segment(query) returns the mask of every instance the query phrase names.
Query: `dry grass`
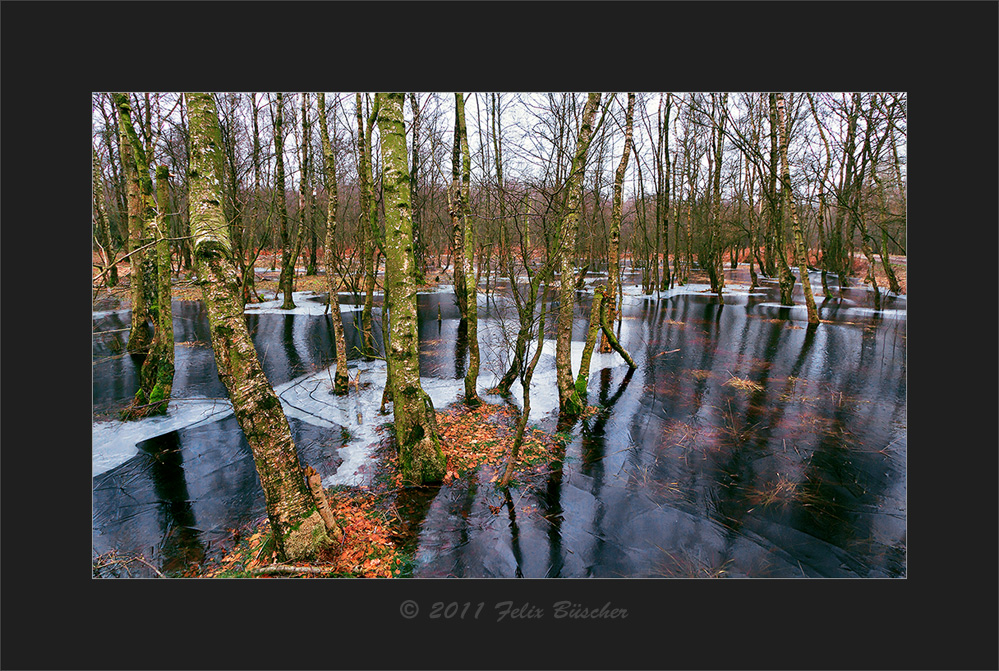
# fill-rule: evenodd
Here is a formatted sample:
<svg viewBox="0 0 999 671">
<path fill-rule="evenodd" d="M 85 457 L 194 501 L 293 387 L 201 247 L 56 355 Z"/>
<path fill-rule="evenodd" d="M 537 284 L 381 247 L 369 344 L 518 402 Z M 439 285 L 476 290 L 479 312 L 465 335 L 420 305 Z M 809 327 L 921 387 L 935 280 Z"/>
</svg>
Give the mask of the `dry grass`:
<svg viewBox="0 0 999 671">
<path fill-rule="evenodd" d="M 672 553 L 657 545 L 656 547 L 669 559 L 658 561 L 655 572 L 661 577 L 676 578 L 725 578 L 728 572 L 726 567 L 731 563 L 731 559 L 717 566 L 711 564 L 683 549 L 676 553 Z"/>
<path fill-rule="evenodd" d="M 733 375 L 722 386 L 730 386 L 743 391 L 752 391 L 757 392 L 763 390 L 763 386 L 749 380 L 737 377 Z"/>
<path fill-rule="evenodd" d="M 763 488 L 751 490 L 747 497 L 748 501 L 755 505 L 768 506 L 776 504 L 786 504 L 798 498 L 798 484 L 785 475 L 778 473 L 777 479 L 765 484 Z"/>
</svg>

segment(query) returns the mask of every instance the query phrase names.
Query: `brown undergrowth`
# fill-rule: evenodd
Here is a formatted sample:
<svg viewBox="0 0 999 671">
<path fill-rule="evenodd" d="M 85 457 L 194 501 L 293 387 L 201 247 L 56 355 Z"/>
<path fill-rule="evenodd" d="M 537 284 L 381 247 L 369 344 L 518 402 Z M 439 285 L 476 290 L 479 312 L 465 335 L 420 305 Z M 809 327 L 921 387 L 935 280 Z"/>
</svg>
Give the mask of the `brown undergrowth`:
<svg viewBox="0 0 999 671">
<path fill-rule="evenodd" d="M 386 435 L 374 452 L 377 459 L 372 485 L 365 487 L 336 487 L 326 492 L 344 537 L 311 561 L 278 564 L 266 517 L 240 530 L 231 530 L 233 536 L 223 554 L 189 570 L 184 577 L 227 578 L 289 575 L 297 577 L 346 578 L 388 578 L 409 576 L 412 566 L 412 550 L 405 550 L 406 524 L 395 507 L 398 496 L 403 491 L 394 444 L 386 425 L 381 432 Z M 444 486 L 478 468 L 484 481 L 498 481 L 512 446 L 520 410 L 512 406 L 484 403 L 474 409 L 461 405 L 437 412 L 437 421 L 447 465 Z M 567 434 L 547 432 L 528 426 L 516 466 L 516 478 L 522 482 L 546 473 L 552 462 L 559 460 L 568 438 Z M 592 415 L 598 408 L 588 407 L 585 415 Z"/>
</svg>

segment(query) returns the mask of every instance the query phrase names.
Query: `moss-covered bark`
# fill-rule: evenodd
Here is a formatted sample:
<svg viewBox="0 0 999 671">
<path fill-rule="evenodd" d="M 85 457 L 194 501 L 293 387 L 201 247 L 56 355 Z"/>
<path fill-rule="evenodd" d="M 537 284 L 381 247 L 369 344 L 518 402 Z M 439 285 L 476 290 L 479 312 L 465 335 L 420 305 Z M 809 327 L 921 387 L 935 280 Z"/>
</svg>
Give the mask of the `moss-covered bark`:
<svg viewBox="0 0 999 671">
<path fill-rule="evenodd" d="M 329 297 L 328 301 L 334 336 L 334 343 L 336 351 L 336 372 L 334 378 L 334 392 L 338 395 L 347 394 L 349 379 L 347 369 L 346 346 L 334 271 L 334 248 L 337 225 L 338 190 L 335 154 L 332 148 L 329 137 L 324 93 L 320 92 L 318 96 L 320 136 L 325 163 L 325 176 L 328 195 L 327 224 L 324 248 L 324 261 Z"/>
<path fill-rule="evenodd" d="M 156 327 L 151 346 L 140 371 L 140 386 L 130 407 L 123 412 L 123 419 L 136 419 L 147 416 L 165 414 L 170 400 L 174 373 L 174 338 L 172 322 L 171 291 L 171 256 L 166 216 L 169 199 L 168 188 L 169 171 L 166 166 L 158 166 L 156 171 L 158 211 L 152 223 L 152 230 L 155 237 L 157 296 Z"/>
<path fill-rule="evenodd" d="M 399 465 L 404 482 L 410 486 L 439 481 L 444 477 L 445 463 L 436 423 L 435 411 L 431 399 L 421 388 L 419 374 L 419 344 L 411 214 L 409 199 L 409 180 L 405 134 L 402 107 L 404 93 L 380 94 L 378 123 L 381 136 L 386 223 L 385 234 L 385 248 L 392 303 L 390 314 L 391 340 L 386 352 L 390 361 L 395 433 L 399 451 Z"/>
<path fill-rule="evenodd" d="M 579 414 L 585 407 L 575 390 L 571 366 L 571 339 L 575 292 L 573 284 L 574 272 L 574 256 L 577 238 L 579 213 L 582 201 L 582 187 L 586 156 L 592 138 L 594 118 L 601 99 L 601 92 L 590 92 L 584 107 L 574 155 L 566 185 L 567 195 L 559 227 L 560 284 L 559 309 L 556 344 L 556 374 L 561 414 L 570 416 Z"/>
<path fill-rule="evenodd" d="M 151 344 L 151 338 L 147 324 L 150 314 L 145 287 L 144 268 L 145 251 L 142 247 L 145 241 L 145 223 L 142 213 L 140 178 L 133 146 L 130 136 L 136 136 L 130 120 L 131 108 L 127 95 L 123 93 L 114 93 L 114 99 L 118 110 L 119 132 L 119 145 L 127 192 L 128 226 L 128 246 L 130 271 L 129 275 L 131 310 L 131 328 L 127 345 L 127 351 L 135 353 L 147 352 Z"/>
<path fill-rule="evenodd" d="M 286 560 L 297 560 L 311 555 L 330 542 L 325 524 L 305 480 L 287 420 L 278 398 L 265 376 L 245 322 L 238 272 L 232 258 L 232 246 L 221 205 L 220 136 L 216 109 L 211 94 L 185 93 L 189 109 L 191 145 L 190 187 L 191 227 L 194 238 L 194 253 L 209 319 L 213 349 L 220 378 L 228 391 L 235 415 L 252 450 L 256 467 L 263 490 L 269 519 L 279 553 Z"/>
</svg>

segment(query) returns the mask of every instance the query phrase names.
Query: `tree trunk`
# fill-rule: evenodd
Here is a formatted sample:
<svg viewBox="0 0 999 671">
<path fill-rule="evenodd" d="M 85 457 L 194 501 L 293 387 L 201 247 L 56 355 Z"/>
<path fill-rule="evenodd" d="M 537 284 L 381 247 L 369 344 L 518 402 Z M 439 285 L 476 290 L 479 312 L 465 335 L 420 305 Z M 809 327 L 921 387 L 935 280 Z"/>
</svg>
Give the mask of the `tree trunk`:
<svg viewBox="0 0 999 671">
<path fill-rule="evenodd" d="M 271 528 L 279 554 L 284 560 L 293 561 L 313 555 L 330 541 L 326 526 L 307 486 L 285 414 L 263 371 L 246 325 L 239 289 L 239 279 L 232 257 L 232 248 L 221 206 L 221 152 L 218 120 L 214 102 L 208 93 L 187 93 L 192 153 L 189 179 L 192 233 L 194 237 L 194 253 L 209 319 L 213 350 L 220 378 L 228 391 L 236 417 L 251 448 L 264 495 Z"/>
<path fill-rule="evenodd" d="M 620 162 L 615 172 L 608 255 L 607 314 L 609 320 L 612 324 L 617 315 L 616 291 L 620 281 L 620 238 L 623 203 L 623 182 L 629 159 L 632 144 L 635 97 L 634 92 L 628 92 L 625 127 L 624 148 Z M 604 338 L 601 343 L 601 352 L 607 352 L 611 351 L 610 343 Z"/>
<path fill-rule="evenodd" d="M 543 348 L 546 308 L 548 293 L 546 288 L 542 296 L 538 329 L 537 346 L 521 377 L 523 392 L 523 408 L 517 425 L 513 443 L 499 486 L 504 487 L 509 485 L 523 440 L 530 413 L 530 387 L 534 371 Z"/>
<path fill-rule="evenodd" d="M 142 370 L 143 386 L 150 389 L 148 400 L 150 407 L 150 414 L 165 414 L 171 394 L 174 371 L 174 338 L 172 322 L 171 289 L 171 259 L 170 242 L 166 239 L 168 230 L 166 216 L 169 184 L 168 186 L 169 171 L 167 167 L 160 165 L 156 172 L 159 210 L 153 224 L 156 241 L 158 284 L 158 299 L 157 326 L 151 350 L 144 363 Z"/>
<path fill-rule="evenodd" d="M 819 250 L 821 254 L 821 261 L 819 265 L 821 270 L 821 283 L 824 297 L 829 300 L 832 296 L 828 287 L 827 274 L 827 267 L 829 255 L 825 233 L 825 223 L 828 207 L 826 196 L 826 185 L 831 167 L 832 155 L 811 93 L 806 93 L 814 120 L 825 149 L 826 159 L 824 170 L 819 183 L 819 211 L 817 220 L 819 240 Z"/>
<path fill-rule="evenodd" d="M 799 268 L 799 275 L 803 290 L 809 324 L 819 324 L 819 319 L 808 274 L 807 259 L 803 235 L 798 219 L 796 205 L 792 190 L 787 152 L 789 138 L 785 118 L 785 102 L 782 92 L 776 92 L 776 99 L 780 140 L 781 168 L 785 206 L 785 213 L 790 210 L 791 224 L 795 247 L 795 261 Z"/>
<path fill-rule="evenodd" d="M 108 218 L 105 214 L 102 172 L 101 165 L 96 149 L 93 149 L 93 174 L 92 179 L 94 235 L 99 242 L 103 252 L 105 265 L 110 268 L 106 282 L 108 287 L 115 287 L 118 282 L 117 265 L 115 261 L 116 254 L 111 234 Z"/>
<path fill-rule="evenodd" d="M 470 158 L 465 120 L 463 92 L 455 92 L 456 114 L 456 126 L 459 136 L 462 155 L 462 182 L 459 199 L 463 228 L 464 245 L 463 266 L 466 290 L 466 312 L 469 361 L 464 381 L 466 405 L 474 407 L 479 405 L 481 401 L 477 394 L 476 387 L 480 364 L 480 358 L 477 333 L 477 276 L 472 264 L 476 247 L 476 232 L 470 214 L 469 198 L 470 184 Z"/>
<path fill-rule="evenodd" d="M 130 264 L 129 278 L 131 307 L 131 328 L 126 350 L 133 353 L 144 353 L 150 349 L 151 339 L 147 324 L 150 312 L 146 297 L 144 270 L 146 251 L 142 249 L 146 236 L 139 174 L 134 147 L 131 137 L 136 136 L 130 120 L 131 107 L 125 94 L 115 92 L 114 97 L 118 111 L 119 131 L 119 145 L 127 188 L 128 219 Z"/>
<path fill-rule="evenodd" d="M 571 341 L 574 306 L 573 265 L 577 236 L 579 211 L 581 206 L 583 177 L 587 151 L 592 137 L 594 117 L 601 98 L 601 92 L 590 92 L 584 107 L 574 155 L 566 185 L 567 197 L 561 216 L 559 233 L 560 281 L 559 311 L 556 344 L 556 368 L 560 410 L 562 414 L 569 416 L 577 415 L 585 408 L 575 391 L 571 367 Z"/>
<path fill-rule="evenodd" d="M 420 385 L 419 352 L 416 287 L 413 275 L 414 260 L 409 194 L 407 154 L 402 107 L 404 93 L 377 94 L 381 100 L 378 121 L 381 137 L 384 177 L 386 229 L 385 242 L 386 259 L 393 303 L 390 315 L 391 342 L 385 353 L 390 360 L 395 434 L 399 452 L 399 465 L 404 484 L 415 485 L 441 481 L 445 471 L 445 461 L 440 442 L 433 403 Z"/>
<path fill-rule="evenodd" d="M 305 272 L 306 276 L 313 276 L 317 274 L 317 250 L 318 244 L 317 235 L 312 216 L 312 193 L 309 187 L 312 180 L 312 173 L 310 143 L 311 131 L 308 114 L 308 94 L 303 92 L 301 96 L 301 112 L 302 136 L 300 144 L 300 152 L 299 209 L 300 224 L 298 229 L 303 237 L 308 231 L 309 241 L 308 249 L 309 254 Z"/>
<path fill-rule="evenodd" d="M 377 270 L 375 263 L 377 248 L 374 231 L 376 225 L 372 218 L 372 183 L 370 125 L 366 134 L 361 94 L 356 93 L 356 116 L 358 128 L 358 168 L 360 184 L 360 219 L 364 232 L 365 245 L 362 251 L 365 297 L 361 315 L 361 331 L 362 350 L 366 358 L 372 358 L 377 352 L 374 341 L 372 316 L 373 312 L 373 294 Z"/>
<path fill-rule="evenodd" d="M 324 92 L 319 92 L 318 97 L 320 136 L 325 163 L 325 176 L 328 194 L 327 224 L 324 248 L 324 261 L 327 284 L 329 294 L 328 303 L 334 336 L 334 343 L 336 355 L 336 372 L 334 378 L 334 394 L 343 395 L 347 393 L 349 380 L 347 368 L 346 346 L 336 284 L 334 277 L 334 255 L 333 250 L 337 224 L 338 191 L 335 155 L 329 139 Z"/>
<path fill-rule="evenodd" d="M 591 358 L 598 334 L 601 332 L 602 316 L 602 311 L 606 309 L 603 303 L 603 295 L 602 290 L 597 290 L 592 301 L 590 319 L 587 336 L 583 350 L 579 370 L 576 378 L 575 389 L 581 400 L 585 400 L 587 393 L 587 385 Z M 609 350 L 610 346 L 609 340 L 607 344 Z"/>
<path fill-rule="evenodd" d="M 414 255 L 416 263 L 414 278 L 418 285 L 423 285 L 425 281 L 426 263 L 426 253 L 424 235 L 422 229 L 422 208 L 418 202 L 419 190 L 420 160 L 420 110 L 418 98 L 416 93 L 409 93 L 413 113 L 412 134 L 412 166 L 410 178 L 410 200 L 412 212 L 414 244 Z"/>
<path fill-rule="evenodd" d="M 279 287 L 283 294 L 282 309 L 292 309 L 296 308 L 292 297 L 295 272 L 295 264 L 297 255 L 292 255 L 293 245 L 288 216 L 285 187 L 284 145 L 283 126 L 283 95 L 278 91 L 274 124 L 274 139 L 275 147 L 277 204 L 279 217 L 282 252 Z"/>
<path fill-rule="evenodd" d="M 460 172 L 461 156 L 460 133 L 456 114 L 452 155 L 452 182 L 449 194 L 449 212 L 451 219 L 451 224 L 454 272 L 454 288 L 461 319 L 465 319 L 467 315 L 467 286 L 465 278 L 465 259 L 466 253 L 464 241 L 464 232 L 462 222 Z"/>
<path fill-rule="evenodd" d="M 776 190 L 779 160 L 779 126 L 776 93 L 769 93 L 769 100 L 771 152 L 770 157 L 770 202 L 771 222 L 770 233 L 773 249 L 773 257 L 778 276 L 778 282 L 780 289 L 780 304 L 789 306 L 793 304 L 793 287 L 795 279 L 788 266 L 785 254 L 785 232 L 783 226 L 783 206 L 785 194 L 778 198 Z"/>
<path fill-rule="evenodd" d="M 720 302 L 725 302 L 723 297 L 724 279 L 722 252 L 723 246 L 721 224 L 721 197 L 720 184 L 723 160 L 724 138 L 724 128 L 727 116 L 727 93 L 723 93 L 720 102 L 720 119 L 718 123 L 715 151 L 715 161 L 714 184 L 712 200 L 713 211 L 709 228 L 709 243 L 708 266 L 707 270 L 712 293 L 715 292 Z"/>
</svg>

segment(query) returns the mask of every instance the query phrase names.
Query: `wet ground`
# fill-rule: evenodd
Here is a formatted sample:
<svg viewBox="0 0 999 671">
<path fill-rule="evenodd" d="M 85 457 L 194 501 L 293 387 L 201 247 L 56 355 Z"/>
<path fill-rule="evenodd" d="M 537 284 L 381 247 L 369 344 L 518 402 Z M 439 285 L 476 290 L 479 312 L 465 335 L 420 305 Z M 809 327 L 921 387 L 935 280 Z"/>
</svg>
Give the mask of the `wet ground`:
<svg viewBox="0 0 999 671">
<path fill-rule="evenodd" d="M 565 453 L 548 474 L 503 493 L 474 472 L 445 486 L 408 492 L 399 507 L 407 516 L 415 577 L 896 577 L 906 575 L 906 298 L 883 296 L 883 311 L 874 311 L 871 291 L 862 285 L 841 290 L 830 276 L 834 298 L 820 303 L 821 325 L 808 329 L 804 307 L 780 307 L 775 281 L 748 294 L 748 272 L 742 267 L 728 273 L 724 305 L 697 284 L 647 298 L 628 275 L 618 336 L 639 365 L 631 374 L 618 354 L 596 354 L 591 365 L 588 402 L 601 410 L 571 427 Z M 216 371 L 202 303 L 174 301 L 177 372 L 168 416 L 125 425 L 112 418 L 136 391 L 137 362 L 123 351 L 129 312 L 94 313 L 94 405 L 93 552 L 140 553 L 166 573 L 179 572 L 219 546 L 235 528 L 264 517 L 263 499 L 250 451 L 232 415 Z M 352 378 L 360 374 L 361 390 L 342 400 L 330 394 L 331 328 L 320 297 L 295 296 L 300 309 L 287 315 L 269 305 L 251 308 L 248 320 L 267 375 L 280 394 L 303 461 L 317 467 L 326 486 L 370 482 L 378 426 L 391 418 L 377 414 L 385 366 L 349 355 Z M 422 382 L 439 410 L 460 395 L 468 347 L 451 293 L 445 289 L 419 295 Z M 480 298 L 481 394 L 501 375 L 514 311 L 503 293 Z M 555 428 L 554 343 L 548 340 L 532 385 L 532 424 Z M 574 372 L 585 333 L 590 295 L 582 292 L 574 326 Z M 340 296 L 349 353 L 357 343 L 355 298 Z"/>
</svg>

